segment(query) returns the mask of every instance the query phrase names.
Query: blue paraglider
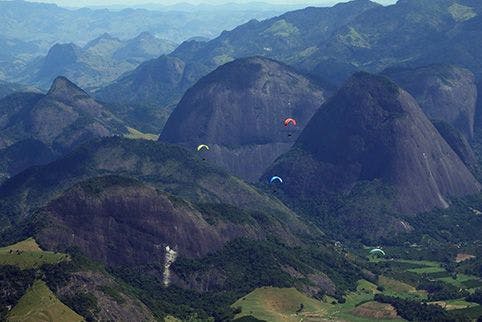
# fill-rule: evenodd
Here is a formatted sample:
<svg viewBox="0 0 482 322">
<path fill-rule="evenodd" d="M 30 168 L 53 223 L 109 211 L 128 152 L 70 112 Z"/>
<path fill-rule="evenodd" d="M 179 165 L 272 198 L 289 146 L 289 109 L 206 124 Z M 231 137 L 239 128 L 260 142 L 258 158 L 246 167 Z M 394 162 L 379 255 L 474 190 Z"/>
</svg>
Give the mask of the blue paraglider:
<svg viewBox="0 0 482 322">
<path fill-rule="evenodd" d="M 270 183 L 272 183 L 276 181 L 280 182 L 278 183 L 283 183 L 283 180 L 278 176 L 274 176 L 270 179 Z"/>
</svg>

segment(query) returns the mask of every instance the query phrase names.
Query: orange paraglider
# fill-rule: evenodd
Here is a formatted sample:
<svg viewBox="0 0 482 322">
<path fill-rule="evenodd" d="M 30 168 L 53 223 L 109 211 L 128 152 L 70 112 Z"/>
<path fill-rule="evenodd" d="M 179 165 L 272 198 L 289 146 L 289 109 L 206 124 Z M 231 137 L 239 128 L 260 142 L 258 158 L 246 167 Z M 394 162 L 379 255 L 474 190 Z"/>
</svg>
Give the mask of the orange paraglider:
<svg viewBox="0 0 482 322">
<path fill-rule="evenodd" d="M 296 120 L 292 118 L 288 118 L 284 121 L 284 125 L 287 126 L 290 124 L 292 124 L 294 126 L 298 125 L 297 124 Z"/>
</svg>

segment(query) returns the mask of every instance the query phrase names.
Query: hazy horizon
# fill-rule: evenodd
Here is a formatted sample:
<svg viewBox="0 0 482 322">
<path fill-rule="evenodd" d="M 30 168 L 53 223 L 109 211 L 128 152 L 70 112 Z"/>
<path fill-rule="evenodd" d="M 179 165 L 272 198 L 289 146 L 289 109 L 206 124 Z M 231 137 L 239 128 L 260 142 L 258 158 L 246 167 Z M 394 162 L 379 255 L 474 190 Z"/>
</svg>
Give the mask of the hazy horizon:
<svg viewBox="0 0 482 322">
<path fill-rule="evenodd" d="M 255 0 L 181 0 L 179 1 L 173 0 L 107 0 L 28 0 L 29 2 L 50 3 L 54 3 L 63 7 L 84 7 L 95 6 L 93 7 L 104 6 L 108 7 L 111 6 L 133 6 L 131 7 L 147 5 L 165 5 L 167 6 L 179 4 L 187 4 L 198 5 L 202 4 L 213 5 L 219 5 L 232 3 L 239 4 L 260 3 L 264 3 L 276 5 L 285 5 L 308 6 L 312 5 L 325 6 L 333 5 L 340 2 L 348 2 L 344 0 L 340 1 L 334 0 L 315 0 L 311 1 L 301 0 L 263 0 L 259 1 Z M 396 0 L 372 0 L 384 5 L 392 4 L 396 2 Z M 1 0 L 5 2 L 10 0 Z"/>
</svg>

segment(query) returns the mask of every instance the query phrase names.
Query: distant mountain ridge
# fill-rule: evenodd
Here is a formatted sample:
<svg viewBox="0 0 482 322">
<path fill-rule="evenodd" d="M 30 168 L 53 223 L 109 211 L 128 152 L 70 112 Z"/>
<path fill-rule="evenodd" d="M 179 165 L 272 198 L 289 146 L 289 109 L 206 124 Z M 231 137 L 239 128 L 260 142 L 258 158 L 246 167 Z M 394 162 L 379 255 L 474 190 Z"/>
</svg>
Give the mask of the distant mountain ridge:
<svg viewBox="0 0 482 322">
<path fill-rule="evenodd" d="M 149 62 L 96 93 L 99 99 L 114 103 L 139 101 L 133 108 L 140 110 L 155 104 L 161 109 L 173 105 L 173 96 L 178 100 L 187 88 L 200 78 L 224 63 L 240 58 L 258 55 L 282 61 L 316 77 L 321 81 L 338 86 L 356 70 L 379 72 L 387 68 L 399 66 L 416 67 L 434 63 L 459 65 L 470 69 L 478 79 L 482 73 L 478 52 L 482 45 L 478 36 L 482 31 L 478 18 L 482 13 L 482 4 L 471 0 L 446 0 L 438 2 L 406 0 L 385 7 L 368 0 L 356 0 L 326 8 L 311 7 L 286 13 L 277 17 L 261 21 L 252 20 L 207 42 L 188 41 L 182 44 L 165 59 L 177 60 L 180 64 L 191 67 L 190 82 L 146 82 L 134 85 L 133 80 L 146 74 L 153 62 Z M 161 98 L 152 99 L 143 95 L 148 89 L 157 92 L 170 92 L 169 100 Z M 465 34 L 470 35 L 472 48 L 464 38 Z M 166 74 L 172 73 L 165 67 L 159 70 Z M 449 45 L 448 38 L 452 39 L 453 46 Z M 401 30 L 405 36 L 400 37 Z M 151 129 L 157 125 L 150 124 Z"/>
<path fill-rule="evenodd" d="M 73 43 L 63 44 L 56 44 L 51 47 L 47 55 L 27 65 L 18 78 L 20 82 L 32 84 L 45 88 L 49 86 L 54 79 L 59 76 L 65 76 L 85 88 L 99 87 L 114 80 L 124 73 L 133 69 L 142 62 L 172 51 L 175 47 L 175 43 L 157 38 L 151 34 L 144 32 L 134 38 L 123 41 L 106 33 L 92 40 L 82 47 Z"/>
<path fill-rule="evenodd" d="M 301 51 L 309 52 L 311 47 L 328 38 L 337 28 L 363 12 L 380 5 L 366 0 L 360 0 L 327 8 L 308 8 L 286 13 L 278 17 L 262 21 L 253 20 L 237 27 L 231 31 L 225 31 L 219 37 L 207 42 L 190 41 L 182 43 L 175 51 L 167 56 L 146 62 L 130 73 L 121 77 L 113 83 L 99 90 L 95 94 L 97 98 L 108 103 L 123 104 L 127 103 L 133 109 L 151 114 L 154 105 L 156 109 L 162 109 L 176 104 L 186 89 L 193 85 L 199 79 L 221 65 L 238 58 L 260 55 L 287 63 L 292 64 Z M 163 124 L 146 121 L 150 129 L 161 129 Z M 162 79 L 147 76 L 154 73 L 168 75 Z M 183 68 L 177 69 L 170 68 L 173 63 Z"/>
</svg>

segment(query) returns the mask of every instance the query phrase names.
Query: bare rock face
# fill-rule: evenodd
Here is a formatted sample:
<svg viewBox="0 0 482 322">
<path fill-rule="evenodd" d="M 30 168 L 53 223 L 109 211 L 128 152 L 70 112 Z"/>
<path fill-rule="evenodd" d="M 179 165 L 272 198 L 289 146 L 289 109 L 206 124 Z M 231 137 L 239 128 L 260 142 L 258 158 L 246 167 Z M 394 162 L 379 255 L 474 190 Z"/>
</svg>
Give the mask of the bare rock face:
<svg viewBox="0 0 482 322">
<path fill-rule="evenodd" d="M 163 262 L 167 251 L 172 250 L 177 257 L 199 258 L 220 249 L 226 242 L 241 237 L 257 240 L 262 240 L 274 235 L 282 241 L 290 243 L 298 238 L 294 236 L 300 231 L 291 230 L 290 219 L 275 218 L 260 211 L 256 212 L 223 204 L 190 203 L 178 197 L 174 197 L 136 180 L 114 176 L 106 176 L 87 180 L 62 193 L 60 197 L 53 200 L 41 210 L 41 215 L 48 224 L 41 227 L 36 238 L 45 249 L 62 251 L 71 246 L 77 247 L 91 258 L 105 263 L 111 266 L 134 265 L 144 265 L 154 262 Z M 309 234 L 310 230 L 304 230 L 303 235 Z"/>
<path fill-rule="evenodd" d="M 435 207 L 445 208 L 449 206 L 449 198 L 476 193 L 480 190 L 480 185 L 457 155 L 438 132 L 422 111 L 412 96 L 384 77 L 362 73 L 358 73 L 350 79 L 328 103 L 317 112 L 300 136 L 292 151 L 278 160 L 266 175 L 276 174 L 283 177 L 285 184 L 282 189 L 289 195 L 306 199 L 321 200 L 326 193 L 348 192 L 356 183 L 378 181 L 393 190 L 392 206 L 396 211 L 406 213 L 417 213 L 427 211 Z"/>
<path fill-rule="evenodd" d="M 209 225 L 199 212 L 185 204 L 177 204 L 162 193 L 143 185 L 122 182 L 102 187 L 111 178 L 107 177 L 74 188 L 47 206 L 44 213 L 51 218 L 53 224 L 43 230 L 38 237 L 39 242 L 48 249 L 60 249 L 68 245 L 75 245 L 91 257 L 111 265 L 128 265 L 145 264 L 155 261 L 163 261 L 166 246 L 170 246 L 180 254 L 189 257 L 198 257 L 219 248 L 229 239 L 249 235 L 248 230 L 223 223 L 217 227 Z"/>
<path fill-rule="evenodd" d="M 477 165 L 477 159 L 475 154 L 466 137 L 458 130 L 449 124 L 445 122 L 441 121 L 432 121 L 432 122 L 438 131 L 445 140 L 464 163 L 472 172 L 476 171 Z"/>
<path fill-rule="evenodd" d="M 211 148 L 206 154 L 206 158 L 225 168 L 231 173 L 248 180 L 256 180 L 277 157 L 289 149 L 311 117 L 325 99 L 326 92 L 318 85 L 283 64 L 261 57 L 240 59 L 222 66 L 202 79 L 186 93 L 170 117 L 160 137 L 163 141 L 180 144 L 194 150 L 199 144 L 206 144 Z M 297 126 L 284 126 L 283 121 L 290 117 L 296 119 Z"/>
<path fill-rule="evenodd" d="M 403 88 L 409 92 L 416 100 L 429 119 L 447 122 L 463 133 L 468 140 L 472 139 L 474 131 L 474 121 L 477 98 L 477 88 L 474 76 L 472 72 L 464 68 L 448 65 L 432 65 L 411 69 L 395 69 L 384 72 L 385 75 L 392 79 Z"/>
</svg>

